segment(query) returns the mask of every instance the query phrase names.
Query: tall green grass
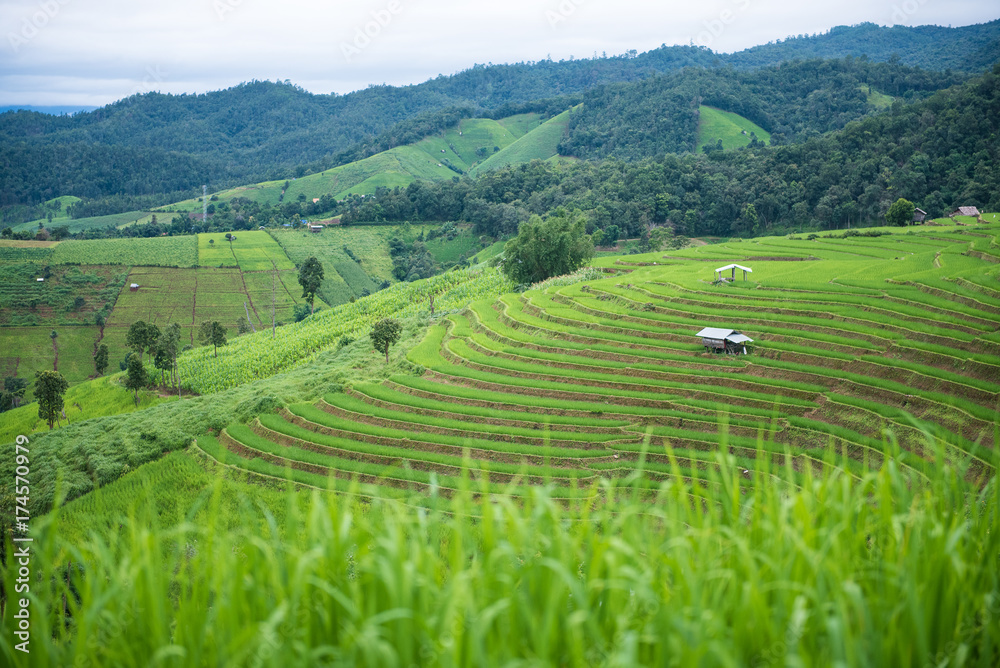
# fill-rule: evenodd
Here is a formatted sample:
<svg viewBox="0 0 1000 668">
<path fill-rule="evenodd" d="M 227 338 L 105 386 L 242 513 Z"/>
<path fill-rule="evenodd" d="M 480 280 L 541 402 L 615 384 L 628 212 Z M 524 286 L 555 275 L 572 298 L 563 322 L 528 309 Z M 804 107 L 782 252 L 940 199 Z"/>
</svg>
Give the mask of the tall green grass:
<svg viewBox="0 0 1000 668">
<path fill-rule="evenodd" d="M 474 500 L 475 483 L 451 500 L 433 499 L 422 511 L 399 501 L 312 492 L 264 490 L 252 500 L 218 476 L 188 505 L 160 515 L 158 491 L 137 486 L 127 504 L 105 504 L 85 534 L 63 532 L 68 521 L 80 528 L 82 499 L 33 521 L 31 655 L 15 651 L 10 623 L 0 630 L 0 657 L 11 666 L 300 666 L 698 665 L 995 666 L 1000 659 L 1000 491 L 995 480 L 979 490 L 962 481 L 962 471 L 941 463 L 928 483 L 905 476 L 893 461 L 855 481 L 833 467 L 816 476 L 807 467 L 794 487 L 773 480 L 767 458 L 758 458 L 748 479 L 731 457 L 719 454 L 704 483 L 673 477 L 650 498 L 647 484 L 635 484 L 633 494 L 609 495 L 610 482 L 588 488 L 582 501 L 554 502 L 552 489 L 541 487 L 520 499 Z M 16 569 L 9 565 L 1 571 L 6 592 L 15 588 Z M 98 493 L 113 495 L 129 476 Z M 5 564 L 16 564 L 9 542 Z"/>
</svg>

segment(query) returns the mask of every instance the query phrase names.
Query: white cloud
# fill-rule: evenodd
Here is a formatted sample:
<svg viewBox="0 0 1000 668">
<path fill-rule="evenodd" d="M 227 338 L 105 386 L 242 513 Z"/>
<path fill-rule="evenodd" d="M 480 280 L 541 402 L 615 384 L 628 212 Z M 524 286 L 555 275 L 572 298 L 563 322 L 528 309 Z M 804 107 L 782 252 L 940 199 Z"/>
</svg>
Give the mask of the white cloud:
<svg viewBox="0 0 1000 668">
<path fill-rule="evenodd" d="M 451 0 L 380 0 L 317 2 L 302 0 L 175 0 L 155 3 L 118 0 L 11 0 L 0 6 L 0 104 L 103 104 L 144 89 L 168 92 L 204 92 L 252 79 L 289 79 L 315 92 L 349 92 L 373 83 L 415 84 L 441 73 L 450 74 L 478 63 L 577 58 L 655 48 L 661 44 L 707 43 L 713 50 L 730 52 L 794 34 L 821 32 L 833 26 L 860 22 L 962 25 L 994 19 L 997 11 L 991 2 L 967 0 L 945 3 L 933 0 L 844 0 L 838 3 L 792 5 L 774 0 L 714 0 L 653 4 L 637 0 L 514 0 L 486 3 Z"/>
</svg>

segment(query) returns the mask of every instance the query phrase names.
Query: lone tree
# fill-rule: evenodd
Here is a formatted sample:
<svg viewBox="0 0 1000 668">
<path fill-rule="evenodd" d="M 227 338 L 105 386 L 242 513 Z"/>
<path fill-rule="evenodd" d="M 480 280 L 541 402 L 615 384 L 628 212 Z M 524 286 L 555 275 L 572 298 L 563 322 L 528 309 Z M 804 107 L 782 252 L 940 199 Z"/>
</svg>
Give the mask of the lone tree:
<svg viewBox="0 0 1000 668">
<path fill-rule="evenodd" d="M 534 283 L 551 277 L 571 273 L 593 257 L 594 247 L 591 237 L 585 233 L 585 219 L 580 212 L 568 212 L 561 207 L 545 220 L 536 215 L 520 226 L 517 236 L 506 244 L 503 265 L 504 272 L 517 283 Z"/>
<path fill-rule="evenodd" d="M 387 364 L 389 361 L 389 348 L 399 340 L 402 328 L 401 324 L 398 320 L 392 319 L 382 319 L 375 324 L 370 333 L 370 337 L 376 351 L 384 353 Z"/>
<path fill-rule="evenodd" d="M 314 313 L 314 303 L 315 295 L 319 288 L 324 278 L 324 273 L 323 266 L 317 258 L 314 256 L 308 258 L 299 269 L 298 280 L 303 289 L 303 296 L 309 304 L 311 313 Z"/>
<path fill-rule="evenodd" d="M 104 375 L 109 363 L 109 350 L 107 344 L 101 344 L 94 355 L 95 370 L 96 370 L 98 376 Z"/>
<path fill-rule="evenodd" d="M 153 324 L 148 324 L 144 321 L 140 320 L 132 323 L 126 335 L 126 345 L 134 350 L 139 355 L 140 361 L 144 353 L 153 348 L 160 334 L 159 328 Z"/>
<path fill-rule="evenodd" d="M 204 321 L 201 325 L 199 331 L 199 340 L 206 345 L 211 344 L 214 348 L 214 356 L 217 357 L 217 348 L 227 343 L 226 335 L 228 330 L 219 321 Z"/>
<path fill-rule="evenodd" d="M 50 430 L 60 414 L 64 406 L 63 396 L 68 388 L 68 383 L 61 373 L 54 371 L 47 370 L 36 372 L 35 397 L 39 404 L 38 413 L 39 418 L 47 421 Z"/>
<path fill-rule="evenodd" d="M 912 222 L 915 206 L 912 202 L 903 198 L 898 198 L 889 208 L 885 216 L 888 224 L 898 226 L 906 226 Z"/>
<path fill-rule="evenodd" d="M 133 391 L 135 404 L 137 407 L 139 403 L 138 391 L 144 388 L 148 385 L 149 381 L 147 372 L 142 362 L 136 355 L 131 355 L 128 360 L 127 373 L 124 384 L 126 388 Z"/>
</svg>

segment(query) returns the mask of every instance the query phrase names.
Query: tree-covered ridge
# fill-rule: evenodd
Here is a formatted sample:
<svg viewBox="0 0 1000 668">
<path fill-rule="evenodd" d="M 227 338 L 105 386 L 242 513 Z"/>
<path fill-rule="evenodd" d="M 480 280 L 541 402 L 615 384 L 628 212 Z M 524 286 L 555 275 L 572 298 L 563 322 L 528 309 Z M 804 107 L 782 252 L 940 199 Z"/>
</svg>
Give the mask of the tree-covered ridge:
<svg viewBox="0 0 1000 668">
<path fill-rule="evenodd" d="M 696 141 L 699 106 L 703 104 L 738 113 L 771 132 L 773 143 L 797 142 L 841 127 L 876 110 L 869 102 L 869 90 L 908 100 L 916 99 L 964 80 L 964 76 L 848 57 L 842 60 L 810 60 L 753 70 L 691 68 L 634 83 L 599 86 L 584 93 L 582 111 L 573 115 L 569 137 L 560 145 L 561 154 L 587 158 L 613 157 L 631 159 L 693 150 Z"/>
<path fill-rule="evenodd" d="M 870 60 L 887 62 L 895 60 L 910 65 L 940 70 L 951 69 L 974 72 L 989 68 L 1000 56 L 1000 19 L 989 22 L 955 28 L 934 25 L 908 26 L 904 25 L 882 26 L 867 22 L 851 26 L 837 26 L 820 35 L 800 35 L 754 47 L 728 55 L 726 60 L 735 67 L 759 67 L 797 58 L 839 58 L 849 55 L 867 55 Z M 889 18 L 896 23 L 909 18 L 904 12 L 906 2 L 892 7 L 894 14 Z"/>
<path fill-rule="evenodd" d="M 790 230 L 817 220 L 828 229 L 863 222 L 880 222 L 891 203 L 903 196 L 935 217 L 945 215 L 956 205 L 975 205 L 986 211 L 1000 209 L 1000 175 L 995 168 L 1000 143 L 1000 68 L 914 104 L 895 103 L 889 112 L 848 123 L 844 129 L 789 146 L 757 147 L 708 155 L 678 154 L 631 162 L 613 160 L 579 162 L 566 166 L 537 162 L 487 173 L 475 181 L 464 180 L 434 184 L 416 183 L 405 189 L 383 190 L 373 200 L 352 201 L 343 222 L 382 220 L 469 220 L 486 234 L 511 234 L 529 214 L 546 214 L 560 206 L 589 212 L 588 231 L 616 225 L 628 236 L 638 236 L 648 224 L 672 223 L 680 234 L 750 235 L 768 230 Z"/>
<path fill-rule="evenodd" d="M 454 75 L 440 77 L 411 87 L 374 86 L 345 95 L 315 95 L 287 82 L 251 81 L 229 89 L 196 95 L 138 94 L 93 111 L 64 117 L 26 111 L 0 113 L 0 143 L 9 166 L 13 150 L 27 170 L 18 169 L 4 181 L 0 201 L 32 205 L 76 187 L 106 195 L 139 195 L 147 183 L 158 192 L 175 190 L 179 181 L 190 189 L 208 180 L 214 188 L 289 176 L 310 166 L 315 170 L 343 163 L 341 153 L 389 132 L 375 143 L 378 150 L 409 138 L 415 126 L 393 131 L 395 124 L 442 110 L 472 108 L 479 114 L 565 96 L 576 96 L 598 85 L 642 80 L 654 75 L 690 68 L 760 68 L 803 57 L 838 57 L 867 54 L 871 61 L 893 61 L 894 65 L 918 65 L 940 70 L 978 71 L 1000 56 L 1000 21 L 960 28 L 883 28 L 867 25 L 837 28 L 823 35 L 798 37 L 733 54 L 719 54 L 694 46 L 664 46 L 642 54 L 631 52 L 619 56 L 476 66 Z M 180 153 L 188 159 L 182 169 L 165 170 L 180 175 L 193 171 L 198 175 L 187 178 L 140 165 L 143 157 L 135 153 L 152 149 Z M 74 172 L 59 164 L 59 177 L 46 175 L 44 145 L 73 145 L 79 166 Z M 118 177 L 92 180 L 83 172 L 109 163 Z M 113 159 L 98 151 L 87 153 L 84 148 L 96 144 L 115 147 Z M 560 111 L 580 101 L 570 98 Z M 67 186 L 53 194 L 53 183 Z"/>
</svg>

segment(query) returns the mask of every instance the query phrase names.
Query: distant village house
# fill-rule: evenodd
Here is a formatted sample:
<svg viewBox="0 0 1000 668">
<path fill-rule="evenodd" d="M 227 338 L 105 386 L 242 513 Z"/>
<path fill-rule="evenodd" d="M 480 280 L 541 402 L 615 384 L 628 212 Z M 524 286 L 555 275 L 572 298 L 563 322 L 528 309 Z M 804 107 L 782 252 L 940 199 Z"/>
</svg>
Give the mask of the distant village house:
<svg viewBox="0 0 1000 668">
<path fill-rule="evenodd" d="M 961 206 L 954 211 L 949 214 L 949 217 L 955 217 L 960 215 L 965 216 L 969 216 L 978 218 L 981 215 L 977 207 L 971 206 Z"/>
</svg>

